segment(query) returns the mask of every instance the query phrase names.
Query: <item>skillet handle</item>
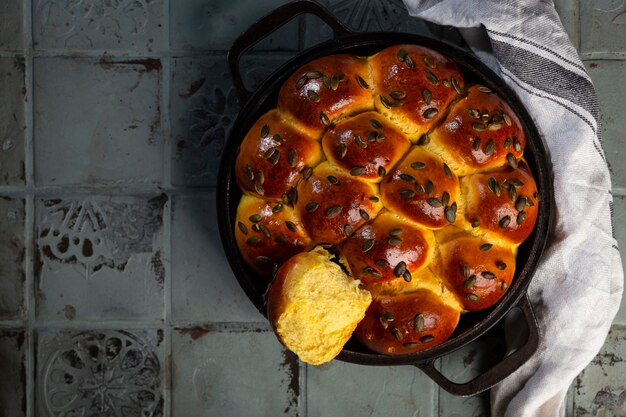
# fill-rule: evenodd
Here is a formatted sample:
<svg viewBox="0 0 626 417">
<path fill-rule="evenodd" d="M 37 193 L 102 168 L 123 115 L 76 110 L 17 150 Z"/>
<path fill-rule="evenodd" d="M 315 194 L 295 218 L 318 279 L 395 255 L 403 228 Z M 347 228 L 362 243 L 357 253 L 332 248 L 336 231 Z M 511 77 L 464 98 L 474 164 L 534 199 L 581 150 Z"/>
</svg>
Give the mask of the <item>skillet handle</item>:
<svg viewBox="0 0 626 417">
<path fill-rule="evenodd" d="M 349 33 L 348 29 L 334 17 L 324 8 L 313 1 L 305 0 L 298 0 L 280 7 L 270 13 L 251 26 L 241 35 L 234 42 L 228 53 L 228 59 L 230 71 L 232 75 L 234 85 L 242 102 L 244 102 L 250 97 L 251 93 L 245 86 L 240 72 L 239 65 L 241 55 L 253 46 L 280 27 L 301 14 L 311 14 L 315 15 L 325 22 L 335 33 L 335 35 L 344 35 Z"/>
<path fill-rule="evenodd" d="M 522 311 L 528 325 L 529 333 L 526 343 L 520 348 L 511 354 L 507 356 L 500 362 L 482 374 L 467 383 L 456 383 L 448 379 L 434 367 L 434 360 L 415 365 L 419 368 L 445 390 L 455 395 L 462 396 L 470 396 L 478 394 L 489 389 L 504 379 L 516 370 L 528 360 L 534 353 L 538 347 L 539 339 L 539 330 L 538 325 L 527 295 L 520 302 L 518 306 Z"/>
</svg>

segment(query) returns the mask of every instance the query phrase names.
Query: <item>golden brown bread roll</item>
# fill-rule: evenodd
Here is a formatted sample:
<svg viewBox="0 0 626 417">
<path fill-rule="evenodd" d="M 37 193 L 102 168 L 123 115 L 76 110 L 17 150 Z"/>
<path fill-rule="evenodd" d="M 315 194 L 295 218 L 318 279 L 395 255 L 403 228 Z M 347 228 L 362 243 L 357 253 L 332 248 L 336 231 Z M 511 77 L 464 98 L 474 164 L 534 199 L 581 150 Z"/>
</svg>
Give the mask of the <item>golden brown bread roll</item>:
<svg viewBox="0 0 626 417">
<path fill-rule="evenodd" d="M 492 169 L 506 165 L 509 161 L 513 164 L 522 156 L 526 142 L 524 133 L 518 118 L 509 106 L 500 97 L 484 86 L 473 86 L 467 89 L 467 96 L 453 105 L 450 112 L 441 125 L 428 135 L 430 140 L 426 145 L 427 149 L 441 156 L 460 177 L 480 171 Z"/>
<path fill-rule="evenodd" d="M 509 245 L 516 246 L 525 240 L 533 230 L 538 212 L 538 197 L 536 184 L 525 163 L 520 161 L 518 168 L 509 168 L 503 171 L 470 175 L 461 179 L 461 187 L 464 198 L 458 225 L 477 235 L 483 235 L 490 241 L 504 246 Z"/>
<path fill-rule="evenodd" d="M 297 189 L 297 201 L 295 205 L 296 214 L 313 240 L 318 243 L 338 244 L 351 235 L 363 224 L 371 218 L 375 217 L 382 207 L 378 194 L 377 187 L 373 184 L 368 183 L 346 173 L 337 167 L 326 162 L 314 168 L 311 177 L 300 182 Z"/>
<path fill-rule="evenodd" d="M 282 195 L 287 194 L 308 171 L 323 159 L 323 154 L 319 142 L 294 129 L 291 123 L 285 121 L 277 110 L 271 110 L 260 118 L 249 131 L 241 144 L 235 167 L 235 172 L 238 184 L 241 189 L 258 196 L 270 199 L 280 199 Z"/>
<path fill-rule="evenodd" d="M 237 209 L 235 236 L 240 253 L 246 263 L 263 277 L 269 277 L 275 264 L 280 264 L 292 256 L 309 248 L 311 241 L 291 207 L 278 202 L 271 202 L 251 196 L 243 195 Z"/>
<path fill-rule="evenodd" d="M 458 178 L 439 157 L 416 146 L 412 148 L 409 152 L 381 183 L 381 197 L 386 208 L 399 214 L 412 221 L 431 229 L 439 229 L 455 221 L 458 202 L 459 186 Z"/>
<path fill-rule="evenodd" d="M 362 320 L 371 301 L 371 296 L 368 291 L 361 288 L 359 282 L 346 275 L 337 264 L 330 261 L 330 255 L 323 249 L 317 248 L 313 251 L 298 254 L 287 261 L 278 269 L 275 279 L 270 286 L 267 295 L 268 316 L 280 341 L 303 361 L 315 365 L 328 362 L 338 354 L 351 336 L 358 322 Z"/>
<path fill-rule="evenodd" d="M 375 112 L 366 112 L 345 120 L 327 130 L 322 140 L 323 150 L 330 162 L 342 168 L 347 172 L 369 181 L 379 182 L 389 169 L 396 164 L 411 145 L 405 135 L 379 114 Z"/>
<path fill-rule="evenodd" d="M 515 268 L 515 257 L 511 247 L 502 247 L 492 243 L 488 240 L 465 234 L 446 241 L 442 241 L 439 247 L 439 258 L 434 264 L 439 276 L 446 281 L 461 303 L 464 309 L 470 311 L 476 311 L 485 309 L 495 304 L 505 293 L 511 284 Z"/>
<path fill-rule="evenodd" d="M 434 293 L 426 289 L 421 289 L 416 291 L 403 293 L 391 296 L 381 296 L 374 300 L 366 312 L 365 317 L 358 325 L 354 334 L 361 343 L 373 351 L 384 354 L 395 355 L 418 352 L 439 344 L 446 340 L 454 331 L 461 315 L 459 310 L 444 303 L 441 298 Z"/>
<path fill-rule="evenodd" d="M 410 282 L 413 276 L 430 262 L 435 244 L 434 236 L 432 231 L 417 226 L 390 212 L 386 212 L 379 215 L 376 219 L 360 228 L 355 234 L 343 243 L 341 250 L 352 276 L 367 284 L 375 282 L 384 282 L 394 280 L 402 280 Z"/>
<path fill-rule="evenodd" d="M 448 106 L 463 90 L 464 78 L 455 63 L 437 52 L 417 45 L 397 45 L 385 49 L 370 58 L 374 84 L 375 103 L 377 111 L 396 123 L 409 137 L 414 143 L 433 126 L 435 122 L 445 114 Z"/>
<path fill-rule="evenodd" d="M 308 363 L 323 363 L 339 352 L 370 302 L 374 300 L 353 335 L 373 351 L 391 355 L 418 352 L 441 343 L 453 333 L 462 313 L 488 308 L 499 301 L 513 281 L 517 246 L 530 235 L 536 222 L 539 203 L 535 181 L 523 157 L 526 141 L 519 119 L 503 99 L 482 86 L 468 85 L 455 63 L 435 51 L 416 45 L 394 45 L 370 57 L 335 55 L 313 60 L 292 73 L 278 93 L 277 108 L 262 116 L 250 130 L 241 147 L 236 166 L 237 180 L 244 193 L 238 212 L 237 242 L 245 262 L 267 277 L 275 263 L 282 266 L 268 293 L 268 315 L 281 341 Z M 305 252 L 315 245 L 323 245 L 337 255 L 350 275 L 349 280 L 323 249 Z M 359 287 L 367 289 L 367 298 Z"/>
<path fill-rule="evenodd" d="M 373 102 L 369 67 L 366 59 L 350 55 L 333 55 L 321 58 L 306 64 L 293 73 L 285 82 L 280 90 L 278 98 L 278 109 L 313 137 L 320 137 L 326 127 L 347 116 L 364 111 L 373 109 Z"/>
</svg>

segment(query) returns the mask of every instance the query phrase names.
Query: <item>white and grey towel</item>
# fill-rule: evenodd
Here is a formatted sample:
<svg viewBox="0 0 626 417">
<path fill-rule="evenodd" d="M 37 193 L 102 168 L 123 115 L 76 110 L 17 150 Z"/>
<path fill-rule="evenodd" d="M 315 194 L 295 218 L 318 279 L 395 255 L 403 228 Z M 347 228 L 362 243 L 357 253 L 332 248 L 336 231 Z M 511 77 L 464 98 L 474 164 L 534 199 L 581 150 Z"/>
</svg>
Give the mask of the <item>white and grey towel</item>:
<svg viewBox="0 0 626 417">
<path fill-rule="evenodd" d="M 609 171 L 600 138 L 598 101 L 591 80 L 561 24 L 552 2 L 548 0 L 403 0 L 410 14 L 438 24 L 458 27 L 478 57 L 499 74 L 516 92 L 533 118 L 547 146 L 553 167 L 556 211 L 554 232 L 529 288 L 529 295 L 540 326 L 541 340 L 536 354 L 522 367 L 494 388 L 491 393 L 492 416 L 563 416 L 565 412 L 564 398 L 572 381 L 588 364 L 600 350 L 619 307 L 623 288 L 623 271 L 612 222 L 612 198 Z"/>
</svg>

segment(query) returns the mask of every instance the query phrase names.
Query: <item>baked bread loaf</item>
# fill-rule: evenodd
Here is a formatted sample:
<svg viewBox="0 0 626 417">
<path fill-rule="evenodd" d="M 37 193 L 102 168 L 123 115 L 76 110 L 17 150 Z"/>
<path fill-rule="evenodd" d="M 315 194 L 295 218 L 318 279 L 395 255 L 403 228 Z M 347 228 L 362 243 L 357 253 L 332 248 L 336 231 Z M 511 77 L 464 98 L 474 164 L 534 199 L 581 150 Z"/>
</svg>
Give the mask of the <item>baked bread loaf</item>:
<svg viewBox="0 0 626 417">
<path fill-rule="evenodd" d="M 308 252 L 301 253 L 287 260 L 278 270 L 274 280 L 268 289 L 267 304 L 268 317 L 282 343 L 302 360 L 313 365 L 328 362 L 338 354 L 349 339 L 371 303 L 371 296 L 369 292 L 361 288 L 359 281 L 347 276 L 338 264 L 332 262 L 330 254 L 320 247 Z"/>
<path fill-rule="evenodd" d="M 394 45 L 368 57 L 331 55 L 307 63 L 288 77 L 277 95 L 277 108 L 260 117 L 243 140 L 235 169 L 243 193 L 234 230 L 243 260 L 270 286 L 267 294 L 268 316 L 281 342 L 306 362 L 320 364 L 336 356 L 351 335 L 374 352 L 390 355 L 413 353 L 438 345 L 453 334 L 462 315 L 494 306 L 514 283 L 517 248 L 533 231 L 541 201 L 532 173 L 524 159 L 526 137 L 519 119 L 503 98 L 484 86 L 468 83 L 456 63 L 437 52 L 417 45 Z M 329 254 L 315 245 L 321 245 L 337 257 L 331 263 Z M 272 270 L 276 280 L 269 285 Z"/>
</svg>

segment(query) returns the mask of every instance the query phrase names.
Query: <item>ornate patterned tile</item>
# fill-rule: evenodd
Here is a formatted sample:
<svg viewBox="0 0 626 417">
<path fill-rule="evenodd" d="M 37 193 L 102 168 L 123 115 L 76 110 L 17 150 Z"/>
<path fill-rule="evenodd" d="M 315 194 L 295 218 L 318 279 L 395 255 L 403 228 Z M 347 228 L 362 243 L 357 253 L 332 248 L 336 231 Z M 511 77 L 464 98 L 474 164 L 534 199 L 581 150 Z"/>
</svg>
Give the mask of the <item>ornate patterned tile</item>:
<svg viewBox="0 0 626 417">
<path fill-rule="evenodd" d="M 172 416 L 212 416 L 229 417 L 252 416 L 298 416 L 299 374 L 299 365 L 294 355 L 283 350 L 272 332 L 240 329 L 230 332 L 220 331 L 207 326 L 207 328 L 177 329 L 172 333 Z"/>
<path fill-rule="evenodd" d="M 624 58 L 626 55 L 626 36 L 624 36 L 626 28 L 626 3 L 622 0 L 593 0 L 589 1 L 580 2 L 581 52 L 585 54 L 608 57 L 619 57 Z"/>
<path fill-rule="evenodd" d="M 436 415 L 436 401 L 438 388 L 435 383 L 415 367 L 409 366 L 387 367 L 356 365 L 335 360 L 327 364 L 307 367 L 307 410 L 309 416 L 334 416 L 339 417 L 366 416 L 427 416 Z"/>
<path fill-rule="evenodd" d="M 174 185 L 203 186 L 215 186 L 221 153 L 231 127 L 236 118 L 240 108 L 238 95 L 232 83 L 225 57 L 182 57 L 174 59 L 172 66 L 171 98 L 172 144 L 173 148 L 172 181 Z M 246 57 L 242 62 L 242 76 L 248 88 L 253 90 L 290 56 L 260 56 Z"/>
<path fill-rule="evenodd" d="M 26 336 L 24 330 L 20 329 L 0 329 L 0 372 L 0 403 L 0 415 L 7 417 L 25 417 L 27 412 L 26 385 L 27 372 L 26 369 Z"/>
<path fill-rule="evenodd" d="M 150 51 L 160 48 L 162 33 L 163 0 L 154 0 L 78 1 L 37 0 L 33 2 L 33 37 L 36 48 L 76 48 L 139 51 Z"/>
<path fill-rule="evenodd" d="M 24 199 L 0 196 L 0 315 L 0 320 L 13 320 L 22 318 L 24 312 L 24 288 L 25 274 L 24 270 L 25 242 L 25 229 L 24 224 L 25 214 Z"/>
<path fill-rule="evenodd" d="M 236 38 L 245 30 L 263 16 L 281 5 L 290 2 L 286 0 L 271 0 L 267 1 L 243 0 L 236 1 L 216 0 L 211 1 L 195 0 L 178 0 L 171 11 L 170 29 L 171 49 L 176 50 L 229 50 Z M 297 50 L 299 45 L 299 25 L 296 19 L 258 44 L 257 49 L 262 50 Z"/>
<path fill-rule="evenodd" d="M 0 113 L 0 185 L 20 185 L 25 183 L 24 148 L 24 134 L 25 130 L 24 111 L 24 103 L 26 91 L 24 81 L 25 64 L 22 57 L 14 58 L 0 58 Z M 6 6 L 2 3 L 0 10 Z"/>
<path fill-rule="evenodd" d="M 626 327 L 615 325 L 610 332 L 602 350 L 591 363 L 577 378 L 575 382 L 574 403 L 574 412 L 576 417 L 617 417 L 626 415 L 626 387 L 624 377 L 626 373 L 626 361 L 624 357 L 626 350 Z"/>
<path fill-rule="evenodd" d="M 38 185 L 158 185 L 162 180 L 163 148 L 161 121 L 161 87 L 162 65 L 159 59 L 117 60 L 104 56 L 100 59 L 39 58 L 35 60 L 34 120 L 35 176 Z"/>
<path fill-rule="evenodd" d="M 24 2 L 21 0 L 5 0 L 0 3 L 0 16 L 2 16 L 2 25 L 0 25 L 0 50 L 23 50 L 23 40 L 24 34 L 22 24 L 23 26 L 23 6 Z"/>
<path fill-rule="evenodd" d="M 261 322 L 265 320 L 245 295 L 239 286 L 228 264 L 221 245 L 217 223 L 215 194 L 212 192 L 205 195 L 193 195 L 174 197 L 172 208 L 172 315 L 175 321 L 224 322 L 235 322 L 252 321 Z"/>
<path fill-rule="evenodd" d="M 127 416 L 160 417 L 164 416 L 164 366 L 163 330 L 86 330 L 82 331 L 45 331 L 38 334 L 37 353 L 36 392 L 35 396 L 37 415 L 49 417 L 74 416 Z"/>
<path fill-rule="evenodd" d="M 89 196 L 69 198 L 42 198 L 36 200 L 36 250 L 35 283 L 37 317 L 41 320 L 158 320 L 163 318 L 164 304 L 165 259 L 163 249 L 163 211 L 168 198 L 164 195 L 151 198 L 143 197 L 105 197 Z"/>
<path fill-rule="evenodd" d="M 357 32 L 390 31 L 424 34 L 430 34 L 428 27 L 424 21 L 409 16 L 401 0 L 366 0 L 362 1 L 344 0 L 320 0 L 319 2 L 351 30 Z M 322 24 L 318 18 L 308 16 L 306 20 L 305 46 L 310 47 L 332 37 L 332 30 L 327 26 Z"/>
<path fill-rule="evenodd" d="M 586 66 L 592 79 L 598 95 L 602 115 L 601 119 L 603 146 L 611 170 L 613 187 L 626 189 L 626 166 L 623 162 L 626 158 L 626 148 L 623 143 L 623 133 L 626 128 L 626 121 L 623 117 L 623 105 L 624 97 L 623 90 L 615 87 L 626 83 L 626 62 L 622 61 L 585 61 Z"/>
</svg>

